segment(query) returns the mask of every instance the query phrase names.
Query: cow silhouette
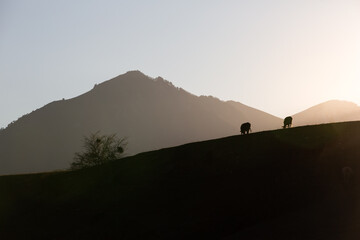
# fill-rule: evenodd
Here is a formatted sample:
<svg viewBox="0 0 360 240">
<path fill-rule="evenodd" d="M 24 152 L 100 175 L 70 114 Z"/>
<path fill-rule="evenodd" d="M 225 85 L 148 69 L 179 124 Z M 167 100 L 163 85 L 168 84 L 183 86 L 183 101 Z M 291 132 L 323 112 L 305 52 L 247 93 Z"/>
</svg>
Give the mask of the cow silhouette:
<svg viewBox="0 0 360 240">
<path fill-rule="evenodd" d="M 284 124 L 283 128 L 287 128 L 286 127 L 290 128 L 292 124 L 292 117 L 290 116 L 286 117 L 284 120 Z"/>
<path fill-rule="evenodd" d="M 251 124 L 248 122 L 244 123 L 243 123 L 240 128 L 240 131 L 242 135 L 245 134 L 249 134 L 249 131 L 251 131 Z"/>
</svg>

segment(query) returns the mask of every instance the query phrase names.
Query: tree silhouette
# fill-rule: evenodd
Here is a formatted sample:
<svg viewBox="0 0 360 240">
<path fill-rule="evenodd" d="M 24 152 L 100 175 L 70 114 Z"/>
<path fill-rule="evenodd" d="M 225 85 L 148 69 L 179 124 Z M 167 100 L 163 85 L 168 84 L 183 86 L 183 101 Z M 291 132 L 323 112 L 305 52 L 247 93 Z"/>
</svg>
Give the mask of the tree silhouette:
<svg viewBox="0 0 360 240">
<path fill-rule="evenodd" d="M 74 170 L 100 165 L 104 164 L 104 163 L 116 160 L 122 157 L 125 148 L 127 144 L 126 138 L 117 138 L 116 134 L 106 135 L 101 135 L 97 132 L 91 134 L 83 139 L 84 145 L 84 152 L 79 153 L 75 153 L 74 160 L 71 164 L 71 169 Z"/>
</svg>

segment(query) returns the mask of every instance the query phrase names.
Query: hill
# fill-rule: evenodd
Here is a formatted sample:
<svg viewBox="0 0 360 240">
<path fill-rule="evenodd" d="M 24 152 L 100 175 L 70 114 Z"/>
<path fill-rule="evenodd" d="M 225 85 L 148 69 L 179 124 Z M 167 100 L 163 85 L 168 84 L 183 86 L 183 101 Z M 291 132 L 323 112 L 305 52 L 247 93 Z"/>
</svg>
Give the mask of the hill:
<svg viewBox="0 0 360 240">
<path fill-rule="evenodd" d="M 30 238 L 43 239 L 184 239 L 192 238 L 211 239 L 359 239 L 360 233 L 359 185 L 360 153 L 360 122 L 348 122 L 262 132 L 188 144 L 176 147 L 143 153 L 102 166 L 80 171 L 8 176 L 0 176 L 0 235 L 6 239 Z M 353 173 L 344 178 L 343 171 L 344 167 L 350 168 Z"/>
<path fill-rule="evenodd" d="M 309 125 L 327 123 L 341 122 L 350 121 L 360 121 L 360 107 L 354 103 L 346 101 L 332 100 L 314 106 L 299 113 L 293 115 L 294 123 L 293 121 L 294 126 Z"/>
<path fill-rule="evenodd" d="M 9 174 L 48 171 L 67 168 L 72 160 L 75 152 L 81 151 L 82 137 L 98 131 L 104 134 L 117 133 L 119 137 L 128 137 L 128 148 L 126 152 L 130 155 L 146 151 L 169 147 L 191 142 L 229 136 L 239 133 L 240 124 L 247 121 L 251 121 L 254 131 L 274 129 L 281 127 L 281 119 L 271 115 L 235 102 L 225 102 L 213 97 L 196 96 L 174 86 L 169 82 L 160 77 L 151 78 L 138 71 L 131 71 L 95 86 L 91 91 L 72 99 L 53 102 L 17 120 L 0 133 L 0 174 Z"/>
</svg>

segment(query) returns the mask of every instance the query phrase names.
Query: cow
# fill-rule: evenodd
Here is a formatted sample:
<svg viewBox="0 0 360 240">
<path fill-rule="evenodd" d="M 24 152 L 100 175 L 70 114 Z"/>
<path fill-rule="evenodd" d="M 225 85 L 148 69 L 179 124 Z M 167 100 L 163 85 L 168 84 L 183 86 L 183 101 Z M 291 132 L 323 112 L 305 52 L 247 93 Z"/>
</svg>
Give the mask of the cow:
<svg viewBox="0 0 360 240">
<path fill-rule="evenodd" d="M 284 124 L 283 128 L 285 129 L 286 127 L 290 128 L 292 124 L 292 117 L 290 116 L 286 117 L 284 120 Z"/>
<path fill-rule="evenodd" d="M 244 123 L 243 123 L 240 128 L 240 131 L 242 135 L 245 134 L 249 134 L 249 131 L 251 131 L 251 124 L 248 122 Z"/>
</svg>

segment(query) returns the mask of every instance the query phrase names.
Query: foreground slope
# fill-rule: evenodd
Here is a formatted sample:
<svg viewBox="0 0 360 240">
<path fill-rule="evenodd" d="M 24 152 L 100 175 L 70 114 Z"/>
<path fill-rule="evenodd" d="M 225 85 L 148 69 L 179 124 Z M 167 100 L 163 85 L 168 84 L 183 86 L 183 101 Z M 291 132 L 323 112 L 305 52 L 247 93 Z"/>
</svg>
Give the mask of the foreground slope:
<svg viewBox="0 0 360 240">
<path fill-rule="evenodd" d="M 72 160 L 74 153 L 81 150 L 82 138 L 90 133 L 100 131 L 104 134 L 117 133 L 119 137 L 128 137 L 128 148 L 126 152 L 131 155 L 141 152 L 197 141 L 223 137 L 239 133 L 239 127 L 242 122 L 252 121 L 254 131 L 280 128 L 281 124 L 281 119 L 239 103 L 231 104 L 212 97 L 198 97 L 174 86 L 169 82 L 159 77 L 154 79 L 149 77 L 138 71 L 132 71 L 95 86 L 91 91 L 72 99 L 53 102 L 21 118 L 0 133 L 0 174 L 7 174 L 44 171 L 67 168 Z"/>
<path fill-rule="evenodd" d="M 75 172 L 61 172 L 0 177 L 0 235 L 6 238 L 84 239 L 186 239 L 190 237 L 202 239 L 359 239 L 360 235 L 359 203 L 360 139 L 360 122 L 348 122 L 263 132 L 189 144 L 177 147 L 139 154 L 103 166 Z M 353 174 L 344 182 L 342 171 L 345 166 L 352 169 Z"/>
</svg>

